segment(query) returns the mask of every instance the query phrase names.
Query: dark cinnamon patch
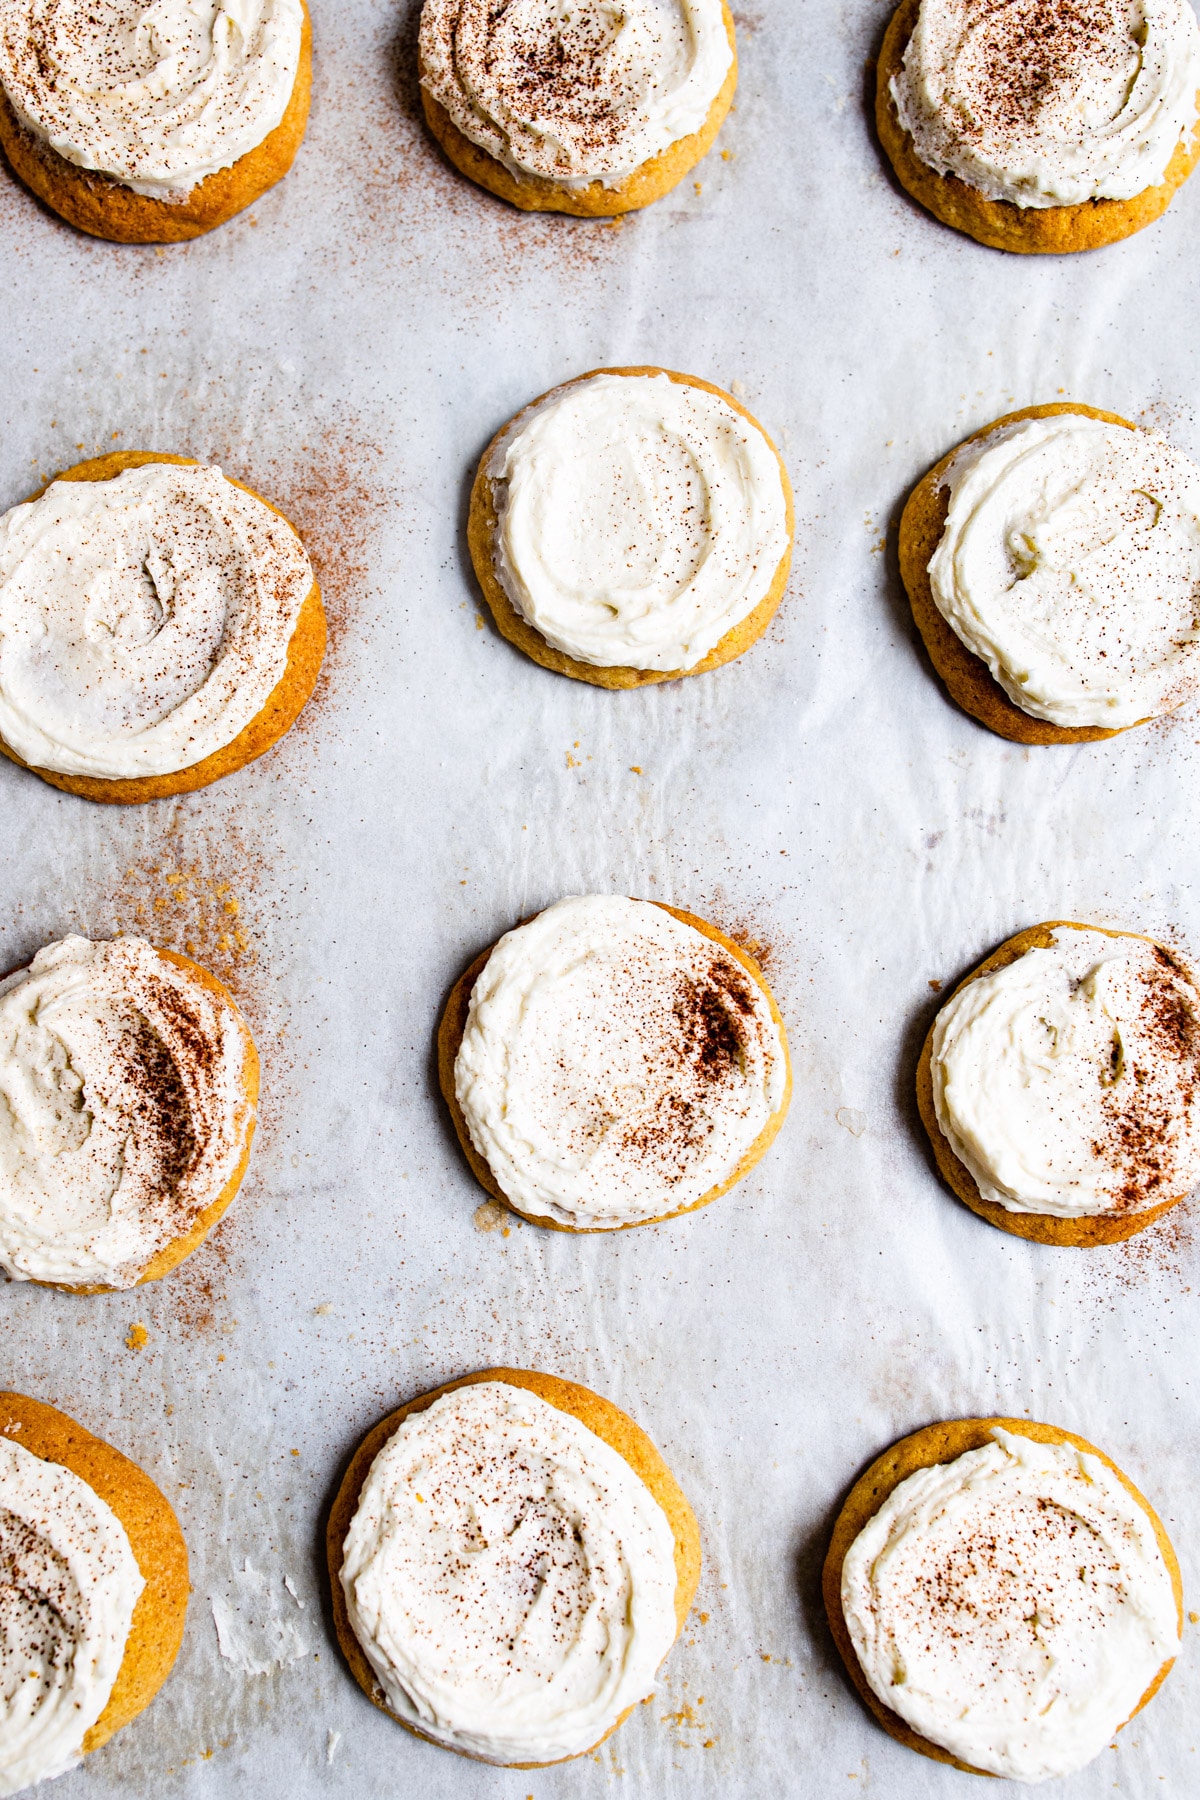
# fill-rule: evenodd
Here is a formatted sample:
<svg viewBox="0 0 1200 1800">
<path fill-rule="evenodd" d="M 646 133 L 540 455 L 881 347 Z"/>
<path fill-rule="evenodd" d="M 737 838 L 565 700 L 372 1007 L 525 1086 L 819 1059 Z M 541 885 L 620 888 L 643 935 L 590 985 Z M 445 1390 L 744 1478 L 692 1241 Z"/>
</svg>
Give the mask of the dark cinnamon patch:
<svg viewBox="0 0 1200 1800">
<path fill-rule="evenodd" d="M 682 1059 L 707 1083 L 720 1084 L 734 1067 L 739 1066 L 746 1045 L 747 1027 L 745 1021 L 753 1017 L 754 1001 L 748 978 L 739 967 L 726 959 L 715 959 L 701 977 L 680 974 L 672 1010 L 683 1042 Z"/>
<path fill-rule="evenodd" d="M 1138 1025 L 1146 1047 L 1145 1061 L 1124 1067 L 1121 1038 L 1114 1036 L 1111 1084 L 1101 1095 L 1106 1117 L 1105 1133 L 1092 1144 L 1093 1152 L 1116 1170 L 1113 1211 L 1139 1210 L 1171 1197 L 1178 1181 L 1176 1146 L 1181 1124 L 1193 1111 L 1200 1088 L 1200 1023 L 1179 983 L 1187 978 L 1180 965 L 1163 946 L 1154 946 L 1155 966 L 1139 973 Z M 1152 1080 L 1155 1066 L 1178 1070 L 1177 1082 L 1165 1096 Z"/>
</svg>

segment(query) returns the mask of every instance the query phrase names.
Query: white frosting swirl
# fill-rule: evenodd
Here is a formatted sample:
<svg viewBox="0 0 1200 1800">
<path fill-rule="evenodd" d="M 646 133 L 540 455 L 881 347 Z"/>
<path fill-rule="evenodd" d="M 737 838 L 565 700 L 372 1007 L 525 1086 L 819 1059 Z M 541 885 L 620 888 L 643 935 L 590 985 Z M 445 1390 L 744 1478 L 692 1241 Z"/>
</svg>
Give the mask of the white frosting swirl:
<svg viewBox="0 0 1200 1800">
<path fill-rule="evenodd" d="M 568 188 L 599 180 L 613 186 L 678 140 L 701 130 L 734 58 L 719 0 L 529 0 L 511 0 L 499 7 L 490 0 L 424 0 L 420 29 L 421 80 L 463 134 L 517 174 L 546 178 Z"/>
<path fill-rule="evenodd" d="M 5 1797 L 75 1766 L 82 1758 L 83 1741 L 106 1707 L 124 1656 L 134 1609 L 144 1583 L 124 1527 L 104 1500 L 78 1474 L 30 1453 L 10 1436 L 0 1435 L 0 1795 Z M 20 1428 L 0 1415 L 0 1434 Z"/>
<path fill-rule="evenodd" d="M 1171 1578 L 1148 1513 L 1100 1458 L 1071 1446 L 1046 1444 L 996 1427 L 992 1443 L 911 1475 L 899 1484 L 850 1546 L 843 1564 L 840 1600 L 854 1649 L 872 1692 L 915 1730 L 977 1770 L 1027 1783 L 1075 1772 L 1097 1755 L 1134 1710 L 1161 1666 L 1179 1650 L 1179 1623 Z"/>
<path fill-rule="evenodd" d="M 603 373 L 555 391 L 503 434 L 488 463 L 498 517 L 495 552 L 496 575 L 515 608 L 552 646 L 590 665 L 666 671 L 692 669 L 764 599 L 790 544 L 785 490 L 778 457 L 759 427 L 719 396 L 664 375 L 630 376 Z"/>
<path fill-rule="evenodd" d="M 1061 926 L 1055 928 L 1053 948 L 1032 948 L 1004 967 L 970 981 L 949 1000 L 934 1024 L 931 1073 L 937 1122 L 952 1149 L 974 1178 L 984 1199 L 1014 1211 L 1069 1218 L 1143 1210 L 1186 1195 L 1200 1180 L 1200 992 L 1164 949 L 1140 937 Z"/>
<path fill-rule="evenodd" d="M 943 478 L 951 493 L 945 529 L 928 569 L 934 603 L 969 650 L 982 659 L 1012 701 L 1028 715 L 1059 726 L 1121 728 L 1171 710 L 1200 686 L 1200 468 L 1158 436 L 1071 412 L 1003 427 L 959 453 Z"/>
<path fill-rule="evenodd" d="M 674 1539 L 669 1521 L 648 1487 L 625 1459 L 582 1423 L 526 1389 L 490 1380 L 457 1389 L 403 1422 L 371 1464 L 346 1540 L 341 1575 L 350 1621 L 393 1712 L 442 1744 L 494 1763 L 550 1762 L 593 1748 L 628 1708 L 646 1698 L 676 1633 Z"/>
<path fill-rule="evenodd" d="M 22 123 L 70 163 L 112 177 L 138 193 L 162 199 L 181 200 L 205 177 L 234 163 L 257 146 L 280 124 L 288 105 L 299 65 L 303 20 L 302 0 L 103 0 L 0 0 L 0 83 Z"/>
<path fill-rule="evenodd" d="M 890 91 L 919 158 L 939 173 L 957 176 L 991 199 L 1034 208 L 1081 204 L 1094 199 L 1126 200 L 1161 182 L 1179 141 L 1195 127 L 1200 80 L 1200 26 L 1188 0 L 921 0 L 919 16 Z"/>
<path fill-rule="evenodd" d="M 244 1029 L 230 1003 L 142 940 L 128 937 L 101 944 L 72 936 L 39 952 L 30 966 L 0 982 L 0 1264 L 12 1278 L 52 1281 L 71 1286 L 131 1287 L 157 1251 L 188 1231 L 234 1175 L 244 1147 L 251 1106 L 244 1089 Z"/>
<path fill-rule="evenodd" d="M 191 766 L 232 742 L 262 709 L 286 669 L 289 641 L 314 578 L 307 553 L 286 520 L 210 466 L 148 463 L 105 481 L 55 481 L 41 496 L 0 516 L 0 738 L 32 767 L 107 779 L 168 774 Z"/>
<path fill-rule="evenodd" d="M 787 1057 L 764 990 L 722 946 L 652 903 L 612 895 L 564 899 L 499 939 L 475 983 L 455 1070 L 456 1095 L 471 1137 L 507 1197 L 522 1213 L 581 1228 L 607 1229 L 658 1218 L 694 1204 L 729 1177 L 785 1101 Z"/>
</svg>

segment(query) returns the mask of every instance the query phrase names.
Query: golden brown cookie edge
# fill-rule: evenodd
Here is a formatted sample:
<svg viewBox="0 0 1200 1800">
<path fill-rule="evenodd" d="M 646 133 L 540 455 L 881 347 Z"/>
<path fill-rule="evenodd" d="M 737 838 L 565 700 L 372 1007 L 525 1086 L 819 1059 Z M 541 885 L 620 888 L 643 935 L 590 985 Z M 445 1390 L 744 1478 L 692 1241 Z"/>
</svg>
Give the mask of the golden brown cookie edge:
<svg viewBox="0 0 1200 1800">
<path fill-rule="evenodd" d="M 138 804 L 200 790 L 263 755 L 285 736 L 312 695 L 326 650 L 327 625 L 319 587 L 315 578 L 292 630 L 284 673 L 257 715 L 227 744 L 196 763 L 168 774 L 129 778 L 102 778 L 68 774 L 28 764 L 0 737 L 0 754 L 60 790 L 101 804 Z M 103 481 L 150 462 L 198 467 L 197 459 L 161 452 L 122 451 L 87 459 L 45 481 L 29 500 L 39 499 L 54 480 Z M 278 507 L 244 483 L 226 475 L 226 480 L 269 508 L 300 538 L 295 526 Z"/>
<path fill-rule="evenodd" d="M 626 690 L 706 673 L 741 656 L 763 634 L 778 609 L 786 589 L 794 543 L 794 498 L 787 470 L 777 446 L 755 416 L 726 391 L 704 379 L 656 366 L 618 366 L 591 370 L 552 388 L 525 405 L 493 435 L 479 462 L 472 487 L 468 521 L 468 545 L 477 580 L 500 633 L 533 661 L 555 673 L 611 690 Z M 763 598 L 747 616 L 732 627 L 694 668 L 669 671 L 647 671 L 621 665 L 592 665 L 555 648 L 514 608 L 495 571 L 495 538 L 498 524 L 493 483 L 486 470 L 498 442 L 540 404 L 576 385 L 606 374 L 624 377 L 652 377 L 664 375 L 679 384 L 698 388 L 724 401 L 762 436 L 776 458 L 783 488 L 788 545 Z"/>
<path fill-rule="evenodd" d="M 454 1075 L 455 1064 L 466 1026 L 474 986 L 499 940 L 480 953 L 452 986 L 437 1031 L 437 1053 L 439 1084 L 461 1147 L 475 1177 L 488 1194 L 526 1222 L 544 1228 L 581 1235 L 638 1229 L 642 1225 L 660 1224 L 702 1208 L 731 1190 L 764 1156 L 780 1130 L 788 1112 L 793 1090 L 793 1077 L 786 1028 L 774 996 L 759 964 L 748 952 L 712 924 L 688 912 L 654 900 L 653 904 L 718 944 L 739 962 L 765 996 L 779 1035 L 785 1062 L 785 1088 L 781 1103 L 728 1177 L 691 1204 L 654 1218 L 601 1227 L 576 1226 L 522 1211 L 503 1191 L 488 1164 L 475 1147 L 457 1099 Z M 517 922 L 516 929 L 540 915 L 534 914 Z"/>
<path fill-rule="evenodd" d="M 1029 927 L 1004 942 L 957 984 L 943 1002 L 924 1039 L 915 1078 L 918 1110 L 943 1181 L 972 1211 L 1000 1230 L 1025 1239 L 1058 1247 L 1091 1248 L 1129 1240 L 1188 1196 L 1182 1193 L 1156 1206 L 1133 1213 L 1072 1218 L 1015 1212 L 983 1198 L 971 1173 L 954 1152 L 937 1119 L 932 1082 L 932 1044 L 937 1018 L 959 991 L 977 979 L 1012 964 L 1031 949 L 1052 947 L 1055 932 L 1069 929 L 1098 931 L 1115 938 L 1133 937 L 1166 950 L 1144 934 L 1120 931 L 1068 920 L 1056 920 Z"/>
<path fill-rule="evenodd" d="M 304 11 L 300 58 L 289 102 L 280 124 L 257 146 L 228 168 L 216 171 L 193 187 L 186 201 L 175 203 L 136 193 L 117 179 L 79 168 L 24 127 L 0 86 L 0 145 L 13 172 L 34 195 L 66 222 L 90 235 L 115 242 L 141 244 L 180 242 L 205 234 L 255 202 L 288 172 L 305 134 L 311 95 L 312 67 L 312 32 L 307 0 L 302 0 Z"/>
<path fill-rule="evenodd" d="M 82 1742 L 85 1755 L 98 1748 L 148 1706 L 170 1674 L 182 1640 L 189 1590 L 187 1547 L 172 1507 L 153 1480 L 133 1461 L 56 1408 L 9 1390 L 0 1394 L 0 1431 L 44 1460 L 61 1465 L 80 1477 L 107 1503 L 124 1528 L 145 1583 L 134 1610 L 123 1657 L 108 1703 Z"/>
<path fill-rule="evenodd" d="M 326 1532 L 326 1548 L 336 1635 L 351 1672 L 370 1701 L 419 1738 L 472 1760 L 487 1760 L 439 1742 L 390 1710 L 374 1672 L 352 1629 L 340 1576 L 344 1544 L 366 1476 L 376 1455 L 408 1416 L 424 1410 L 445 1394 L 480 1382 L 499 1381 L 530 1390 L 551 1405 L 575 1417 L 623 1457 L 647 1487 L 668 1518 L 675 1542 L 677 1639 L 694 1600 L 701 1569 L 701 1546 L 698 1523 L 675 1477 L 648 1435 L 614 1403 L 577 1384 L 539 1372 L 496 1367 L 482 1370 L 444 1384 L 402 1405 L 372 1428 L 353 1453 L 330 1510 Z M 614 1733 L 635 1708 L 630 1705 L 589 1749 L 575 1755 L 589 1755 Z M 502 1764 L 523 1770 L 554 1765 L 540 1763 Z"/>
<path fill-rule="evenodd" d="M 516 174 L 459 130 L 448 113 L 423 84 L 420 91 L 424 113 L 431 134 L 453 166 L 480 187 L 523 211 L 542 211 L 592 218 L 608 218 L 643 208 L 670 192 L 707 155 L 729 110 L 737 84 L 738 62 L 734 21 L 727 0 L 722 0 L 723 19 L 734 58 L 700 130 L 678 140 L 611 187 L 599 180 L 577 189 L 566 188 L 548 178 Z"/>
<path fill-rule="evenodd" d="M 1068 414 L 1094 418 L 1135 431 L 1138 427 L 1118 415 L 1070 401 L 1023 408 L 1002 416 L 970 434 L 945 455 L 914 487 L 903 509 L 898 532 L 898 553 L 901 576 L 915 621 L 931 661 L 950 698 L 960 709 L 996 734 L 1017 743 L 1043 746 L 1101 741 L 1135 728 L 1063 727 L 1037 719 L 1022 710 L 1010 699 L 981 658 L 968 649 L 936 606 L 928 573 L 928 565 L 942 537 L 950 504 L 943 476 L 963 448 L 1017 422 Z"/>
<path fill-rule="evenodd" d="M 189 1230 L 168 1241 L 149 1261 L 134 1286 L 158 1280 L 176 1268 L 196 1250 L 220 1220 L 239 1191 L 248 1166 L 257 1119 L 261 1063 L 245 1018 L 230 992 L 211 971 L 185 955 L 157 945 L 152 946 L 160 957 L 184 969 L 198 984 L 212 991 L 235 1020 L 243 1050 L 242 1087 L 243 1101 L 235 1128 L 242 1142 L 238 1163 L 220 1194 L 196 1218 Z M 73 1284 L 31 1278 L 31 1284 L 79 1296 L 132 1291 L 107 1284 Z"/>
<path fill-rule="evenodd" d="M 991 1774 L 961 1761 L 916 1731 L 881 1701 L 868 1684 L 849 1634 L 841 1604 L 841 1577 L 845 1556 L 856 1538 L 904 1479 L 921 1469 L 948 1462 L 989 1442 L 996 1427 L 1041 1443 L 1068 1443 L 1104 1462 L 1149 1517 L 1172 1581 L 1180 1632 L 1183 1624 L 1183 1595 L 1181 1574 L 1174 1548 L 1154 1507 L 1113 1460 L 1084 1438 L 1060 1428 L 1025 1419 L 990 1417 L 938 1422 L 902 1438 L 876 1458 L 852 1486 L 835 1521 L 822 1571 L 822 1592 L 829 1629 L 855 1690 L 884 1730 L 908 1748 L 969 1773 L 993 1778 Z M 1162 1666 L 1128 1718 L 1136 1716 L 1159 1689 L 1174 1663 L 1171 1657 Z"/>
<path fill-rule="evenodd" d="M 1182 136 L 1171 158 L 1163 182 L 1126 201 L 1104 199 L 1050 208 L 1022 208 L 1006 201 L 993 201 L 955 175 L 942 175 L 921 160 L 900 121 L 890 93 L 890 83 L 898 73 L 919 12 L 920 0 L 902 0 L 887 28 L 878 58 L 875 103 L 876 132 L 898 179 L 910 196 L 942 223 L 990 248 L 1021 254 L 1069 254 L 1099 248 L 1132 235 L 1157 220 L 1200 160 L 1200 118 L 1190 139 Z"/>
</svg>

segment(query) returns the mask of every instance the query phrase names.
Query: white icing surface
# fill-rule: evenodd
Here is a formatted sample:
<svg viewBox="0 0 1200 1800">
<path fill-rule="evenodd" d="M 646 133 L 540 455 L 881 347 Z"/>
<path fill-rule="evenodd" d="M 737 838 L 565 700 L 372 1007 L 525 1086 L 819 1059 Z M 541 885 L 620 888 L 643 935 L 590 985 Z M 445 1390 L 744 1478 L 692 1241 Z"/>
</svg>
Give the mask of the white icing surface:
<svg viewBox="0 0 1200 1800">
<path fill-rule="evenodd" d="M 1170 1575 L 1147 1513 L 1101 1459 L 1070 1446 L 1045 1444 L 996 1428 L 991 1444 L 915 1473 L 900 1483 L 850 1546 L 843 1563 L 841 1599 L 854 1650 L 869 1684 L 880 1700 L 922 1735 L 980 1771 L 1030 1783 L 1079 1770 L 1105 1748 L 1179 1644 L 1179 1623 Z"/>
<path fill-rule="evenodd" d="M 1069 413 L 1014 423 L 963 449 L 946 473 L 951 498 L 943 534 L 928 568 L 934 602 L 967 648 L 982 659 L 1012 701 L 1030 716 L 1064 727 L 1123 728 L 1176 707 L 1200 686 L 1200 468 L 1156 434 Z"/>
<path fill-rule="evenodd" d="M 729 1177 L 784 1102 L 788 1071 L 783 1043 L 763 989 L 724 948 L 654 904 L 612 895 L 564 899 L 498 940 L 475 984 L 455 1070 L 456 1094 L 471 1136 L 504 1193 L 522 1213 L 577 1227 L 606 1230 L 663 1216 L 695 1203 Z"/>
<path fill-rule="evenodd" d="M 38 498 L 0 516 L 0 738 L 34 768 L 107 779 L 167 774 L 187 768 L 232 742 L 261 710 L 286 669 L 291 632 L 313 583 L 312 567 L 299 538 L 283 518 L 211 467 L 150 462 L 105 481 L 56 481 Z"/>
<path fill-rule="evenodd" d="M 891 92 L 917 155 L 939 173 L 957 176 L 990 198 L 1032 208 L 1082 204 L 1093 199 L 1125 200 L 1161 183 L 1179 140 L 1195 126 L 1200 78 L 1200 27 L 1188 0 L 924 0 Z"/>
<path fill-rule="evenodd" d="M 204 177 L 229 166 L 258 146 L 283 119 L 299 67 L 303 17 L 302 0 L 102 0 L 0 0 L 0 82 L 23 124 L 69 162 L 113 177 L 138 193 L 169 200 L 183 199 Z"/>
<path fill-rule="evenodd" d="M 488 0 L 424 0 L 420 32 L 422 81 L 462 133 L 517 174 L 543 177 L 569 187 L 600 180 L 613 185 L 704 123 L 733 60 L 720 0 L 549 0 L 511 0 L 500 8 Z"/>
<path fill-rule="evenodd" d="M 1037 1212 L 1065 1218 L 1144 1209 L 1188 1193 L 1200 1180 L 1200 995 L 1187 977 L 1154 945 L 1139 937 L 1059 927 L 1053 948 L 1029 950 L 1008 966 L 970 982 L 949 1000 L 934 1025 L 931 1072 L 937 1121 L 958 1158 L 974 1177 L 983 1197 L 1014 1212 Z"/>
<path fill-rule="evenodd" d="M 777 456 L 760 429 L 718 396 L 668 377 L 600 374 L 552 393 L 504 434 L 488 464 L 497 507 L 496 573 L 513 605 L 551 645 L 588 664 L 664 671 L 693 668 L 764 599 L 789 546 L 786 497 Z"/>
<path fill-rule="evenodd" d="M 384 1690 L 389 1708 L 437 1741 L 496 1763 L 552 1761 L 583 1752 L 597 1743 L 628 1707 L 646 1698 L 676 1634 L 674 1536 L 665 1512 L 627 1461 L 579 1421 L 527 1390 L 494 1380 L 457 1389 L 403 1422 L 371 1464 L 346 1541 L 341 1576 L 352 1626 Z"/>
<path fill-rule="evenodd" d="M 243 1090 L 244 1051 L 240 1025 L 229 1004 L 138 938 L 96 944 L 74 936 L 41 950 L 30 966 L 0 983 L 0 1264 L 12 1278 L 128 1287 L 163 1245 L 188 1231 L 200 1213 L 220 1195 L 240 1161 L 249 1106 Z"/>
<path fill-rule="evenodd" d="M 144 1584 L 124 1527 L 104 1500 L 76 1473 L 29 1453 L 13 1435 L 0 1435 L 0 1795 L 9 1796 L 78 1764 L 84 1739 L 106 1706 L 123 1659 L 134 1608 Z M 12 1422 L 0 1415 L 0 1434 L 11 1432 Z"/>
</svg>

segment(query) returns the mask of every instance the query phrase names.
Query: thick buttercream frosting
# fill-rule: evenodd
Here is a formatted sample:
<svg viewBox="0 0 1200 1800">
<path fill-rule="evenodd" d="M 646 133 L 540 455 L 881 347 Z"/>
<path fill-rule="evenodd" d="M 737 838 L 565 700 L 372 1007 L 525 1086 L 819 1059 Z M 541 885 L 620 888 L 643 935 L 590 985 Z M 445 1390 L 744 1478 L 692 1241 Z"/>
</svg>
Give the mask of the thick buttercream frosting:
<svg viewBox="0 0 1200 1800">
<path fill-rule="evenodd" d="M 668 377 L 601 373 L 558 390 L 519 417 L 501 437 L 488 462 L 498 520 L 495 542 L 495 572 L 513 606 L 552 646 L 590 665 L 667 671 L 692 669 L 763 601 L 789 548 L 787 501 L 778 456 L 758 426 L 717 394 Z"/>
<path fill-rule="evenodd" d="M 421 80 L 461 132 L 518 175 L 541 177 L 569 187 L 599 180 L 613 185 L 676 141 L 701 129 L 729 71 L 733 56 L 719 0 L 572 0 L 512 0 L 500 7 L 488 0 L 424 0 L 420 29 Z"/>
<path fill-rule="evenodd" d="M 982 659 L 1010 699 L 1028 715 L 1062 727 L 1120 729 L 1172 709 L 1200 686 L 1200 468 L 1157 434 L 1069 412 L 1005 425 L 957 454 L 942 480 L 950 495 L 945 527 L 928 569 L 934 603 L 967 648 Z"/>
<path fill-rule="evenodd" d="M 1171 1578 L 1148 1513 L 1102 1460 L 1069 1444 L 1044 1444 L 996 1427 L 989 1444 L 911 1475 L 899 1484 L 854 1541 L 843 1560 L 842 1608 L 856 1655 L 873 1693 L 914 1730 L 979 1771 L 1035 1783 L 1077 1770 L 1099 1753 L 1137 1706 L 1159 1670 L 1178 1651 L 1179 1625 Z"/>
<path fill-rule="evenodd" d="M 40 951 L 30 966 L 0 982 L 0 1264 L 12 1278 L 119 1287 L 133 1286 L 156 1252 L 191 1229 L 200 1213 L 219 1198 L 242 1159 L 251 1105 L 246 1093 L 244 1030 L 230 1003 L 139 938 L 95 943 L 73 936 Z"/>
<path fill-rule="evenodd" d="M 84 1739 L 105 1709 L 123 1659 L 134 1609 L 144 1584 L 125 1529 L 106 1502 L 76 1473 L 29 1453 L 11 1436 L 0 1435 L 0 1795 L 7 1796 L 65 1771 L 81 1761 Z M 0 1417 L 0 1434 L 10 1430 L 10 1422 Z"/>
<path fill-rule="evenodd" d="M 674 1539 L 669 1521 L 650 1490 L 624 1458 L 582 1423 L 531 1392 L 499 1380 L 460 1387 L 404 1420 L 370 1465 L 346 1539 L 341 1575 L 351 1625 L 395 1714 L 448 1747 L 497 1763 L 550 1762 L 595 1746 L 627 1708 L 647 1697 L 676 1632 Z"/>
<path fill-rule="evenodd" d="M 1058 926 L 1051 948 L 1032 948 L 1002 968 L 968 982 L 946 1004 L 935 1023 L 931 1048 L 931 1073 L 937 1122 L 955 1154 L 971 1173 L 983 1198 L 1011 1210 L 1066 1218 L 1141 1211 L 1187 1194 L 1200 1180 L 1200 996 L 1187 973 L 1163 948 L 1138 936 Z"/>
<path fill-rule="evenodd" d="M 189 767 L 231 743 L 262 709 L 286 670 L 289 641 L 314 579 L 307 553 L 286 520 L 213 467 L 153 462 L 103 481 L 54 481 L 41 496 L 0 516 L 0 738 L 29 765 L 62 773 L 108 779 L 164 775 Z"/>
<path fill-rule="evenodd" d="M 475 983 L 455 1068 L 455 1092 L 473 1142 L 508 1199 L 523 1213 L 579 1228 L 612 1228 L 666 1215 L 692 1205 L 727 1180 L 784 1102 L 787 1080 L 786 1052 L 764 990 L 725 948 L 652 903 L 614 896 L 566 898 L 500 939 Z"/>
<path fill-rule="evenodd" d="M 0 82 L 23 124 L 70 163 L 111 176 L 141 195 L 182 200 L 199 181 L 255 149 L 283 119 L 299 67 L 303 21 L 302 0 L 103 0 L 0 0 Z"/>
<path fill-rule="evenodd" d="M 1160 183 L 1182 137 L 1195 127 L 1200 79 L 1200 28 L 1189 0 L 924 0 L 891 92 L 917 156 L 940 174 L 956 175 L 991 199 L 1034 208 L 1081 204 L 1094 199 L 1127 200 Z"/>
</svg>

